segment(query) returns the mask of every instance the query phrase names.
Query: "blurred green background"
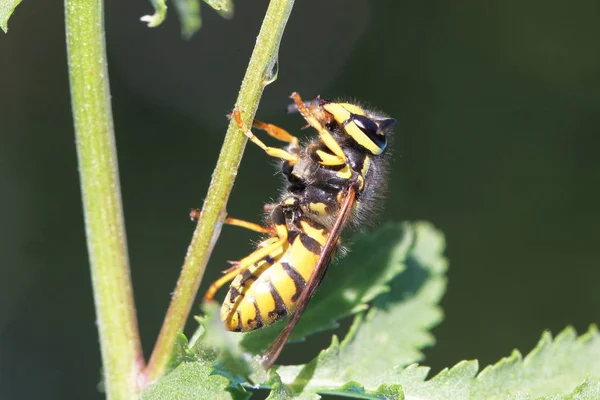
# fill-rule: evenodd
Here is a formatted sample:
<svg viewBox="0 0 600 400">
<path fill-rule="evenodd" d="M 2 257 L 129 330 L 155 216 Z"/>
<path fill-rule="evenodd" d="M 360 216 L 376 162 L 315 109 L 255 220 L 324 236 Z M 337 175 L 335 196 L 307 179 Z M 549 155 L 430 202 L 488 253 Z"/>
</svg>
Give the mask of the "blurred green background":
<svg viewBox="0 0 600 400">
<path fill-rule="evenodd" d="M 464 359 L 478 358 L 483 366 L 511 353 L 513 347 L 528 352 L 546 328 L 556 333 L 570 323 L 581 333 L 600 318 L 598 227 L 600 223 L 600 78 L 600 4 L 593 0 L 397 1 L 302 0 L 296 4 L 281 46 L 279 80 L 266 88 L 257 117 L 297 132 L 304 122 L 297 116 L 282 113 L 291 91 L 299 91 L 305 98 L 346 96 L 368 101 L 400 121 L 394 144 L 395 156 L 384 220 L 428 219 L 446 233 L 450 263 L 448 291 L 442 302 L 446 320 L 434 330 L 437 346 L 427 350 L 425 363 L 436 371 Z M 62 3 L 56 0 L 40 2 L 24 0 L 9 23 L 9 35 L 0 33 L 0 294 L 0 398 L 99 399 L 100 361 L 82 218 L 67 76 Z M 182 41 L 173 9 L 163 27 L 148 29 L 138 19 L 152 10 L 145 0 L 127 2 L 106 2 L 106 34 L 121 178 L 134 287 L 145 354 L 149 353 L 160 326 L 194 226 L 188 219 L 189 208 L 201 206 L 226 128 L 225 114 L 232 109 L 268 1 L 237 1 L 234 20 L 225 21 L 203 5 L 203 29 L 189 41 Z M 279 180 L 272 162 L 254 146 L 248 146 L 228 208 L 231 216 L 257 221 L 263 204 L 277 196 Z M 246 255 L 255 236 L 237 228 L 225 228 L 209 265 L 206 281 L 217 276 L 227 260 Z M 306 361 L 330 341 L 330 333 L 318 335 L 306 345 L 290 346 L 283 360 Z"/>
</svg>

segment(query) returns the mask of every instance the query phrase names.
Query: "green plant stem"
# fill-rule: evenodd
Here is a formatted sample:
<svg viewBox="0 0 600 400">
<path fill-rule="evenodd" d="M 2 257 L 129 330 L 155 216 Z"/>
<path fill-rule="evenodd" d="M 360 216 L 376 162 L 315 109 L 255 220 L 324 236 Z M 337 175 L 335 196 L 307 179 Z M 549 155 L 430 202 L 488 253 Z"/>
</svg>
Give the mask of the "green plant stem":
<svg viewBox="0 0 600 400">
<path fill-rule="evenodd" d="M 109 399 L 131 399 L 137 396 L 139 372 L 144 367 L 132 293 L 120 191 L 115 143 L 112 118 L 104 37 L 103 0 L 65 0 L 65 16 L 69 74 L 79 168 L 92 281 L 103 364 L 104 388 Z"/>
<path fill-rule="evenodd" d="M 221 151 L 199 220 L 186 255 L 180 276 L 156 344 L 145 373 L 146 383 L 150 383 L 162 374 L 171 356 L 178 332 L 183 329 L 193 304 L 212 249 L 220 232 L 228 198 L 233 185 L 247 140 L 233 119 L 229 125 Z M 242 116 L 247 125 L 251 125 L 263 90 L 271 76 L 271 70 L 275 64 L 282 35 L 295 0 L 272 0 L 269 5 L 238 96 L 236 107 L 243 111 Z"/>
</svg>

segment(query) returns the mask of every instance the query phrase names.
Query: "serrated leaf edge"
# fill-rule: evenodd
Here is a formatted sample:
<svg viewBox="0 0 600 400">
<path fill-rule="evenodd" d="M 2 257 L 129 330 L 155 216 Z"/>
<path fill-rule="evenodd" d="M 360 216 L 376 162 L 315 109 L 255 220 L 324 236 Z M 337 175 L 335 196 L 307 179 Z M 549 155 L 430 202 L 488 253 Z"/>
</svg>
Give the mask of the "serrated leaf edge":
<svg viewBox="0 0 600 400">
<path fill-rule="evenodd" d="M 451 368 L 445 368 L 429 380 L 427 378 L 430 368 L 416 364 L 411 365 L 399 372 L 400 381 L 433 385 L 444 382 L 452 381 L 452 386 L 457 386 L 465 383 L 465 378 L 473 383 L 484 383 L 493 379 L 495 375 L 499 374 L 504 370 L 508 370 L 516 368 L 526 368 L 537 361 L 538 357 L 543 356 L 544 352 L 569 345 L 576 346 L 589 345 L 600 340 L 597 325 L 591 325 L 587 332 L 578 337 L 576 331 L 572 326 L 568 326 L 553 339 L 549 331 L 544 331 L 537 344 L 525 357 L 516 349 L 507 357 L 500 359 L 497 363 L 487 366 L 478 373 L 478 360 L 461 361 Z M 412 399 L 408 385 L 403 385 L 406 399 Z M 589 373 L 587 377 L 582 377 L 583 381 L 578 387 L 584 384 L 589 378 Z M 572 388 L 574 392 L 578 388 Z"/>
</svg>

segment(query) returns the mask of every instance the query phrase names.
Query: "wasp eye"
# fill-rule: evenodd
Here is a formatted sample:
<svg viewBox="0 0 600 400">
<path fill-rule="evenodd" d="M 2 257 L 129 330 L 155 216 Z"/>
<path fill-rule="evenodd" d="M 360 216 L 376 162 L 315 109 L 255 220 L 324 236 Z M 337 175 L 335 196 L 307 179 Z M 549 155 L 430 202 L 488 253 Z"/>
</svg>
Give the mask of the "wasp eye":
<svg viewBox="0 0 600 400">
<path fill-rule="evenodd" d="M 377 124 L 374 121 L 367 117 L 359 115 L 353 115 L 352 118 L 353 122 L 367 135 L 373 135 L 377 134 L 378 128 Z"/>
<path fill-rule="evenodd" d="M 373 142 L 380 148 L 383 149 L 386 147 L 386 137 L 381 133 L 377 124 L 371 119 L 365 116 L 353 114 L 352 116 L 352 120 L 359 129 Z"/>
</svg>

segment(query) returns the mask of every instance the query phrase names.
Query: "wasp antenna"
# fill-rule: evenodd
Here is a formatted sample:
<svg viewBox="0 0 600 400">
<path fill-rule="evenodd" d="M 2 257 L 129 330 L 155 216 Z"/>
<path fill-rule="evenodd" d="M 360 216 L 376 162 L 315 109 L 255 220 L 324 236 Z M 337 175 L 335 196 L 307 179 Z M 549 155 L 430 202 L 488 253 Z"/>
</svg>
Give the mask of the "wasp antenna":
<svg viewBox="0 0 600 400">
<path fill-rule="evenodd" d="M 398 121 L 392 118 L 387 118 L 389 119 L 385 119 L 378 121 L 378 127 L 377 131 L 378 133 L 388 129 L 394 128 L 398 123 Z"/>
<path fill-rule="evenodd" d="M 290 114 L 299 112 L 299 110 L 297 104 L 293 103 L 294 104 L 290 104 L 285 108 L 286 113 Z M 310 106 L 311 102 L 312 101 L 306 101 L 302 103 L 304 104 L 304 106 L 308 108 Z"/>
</svg>

